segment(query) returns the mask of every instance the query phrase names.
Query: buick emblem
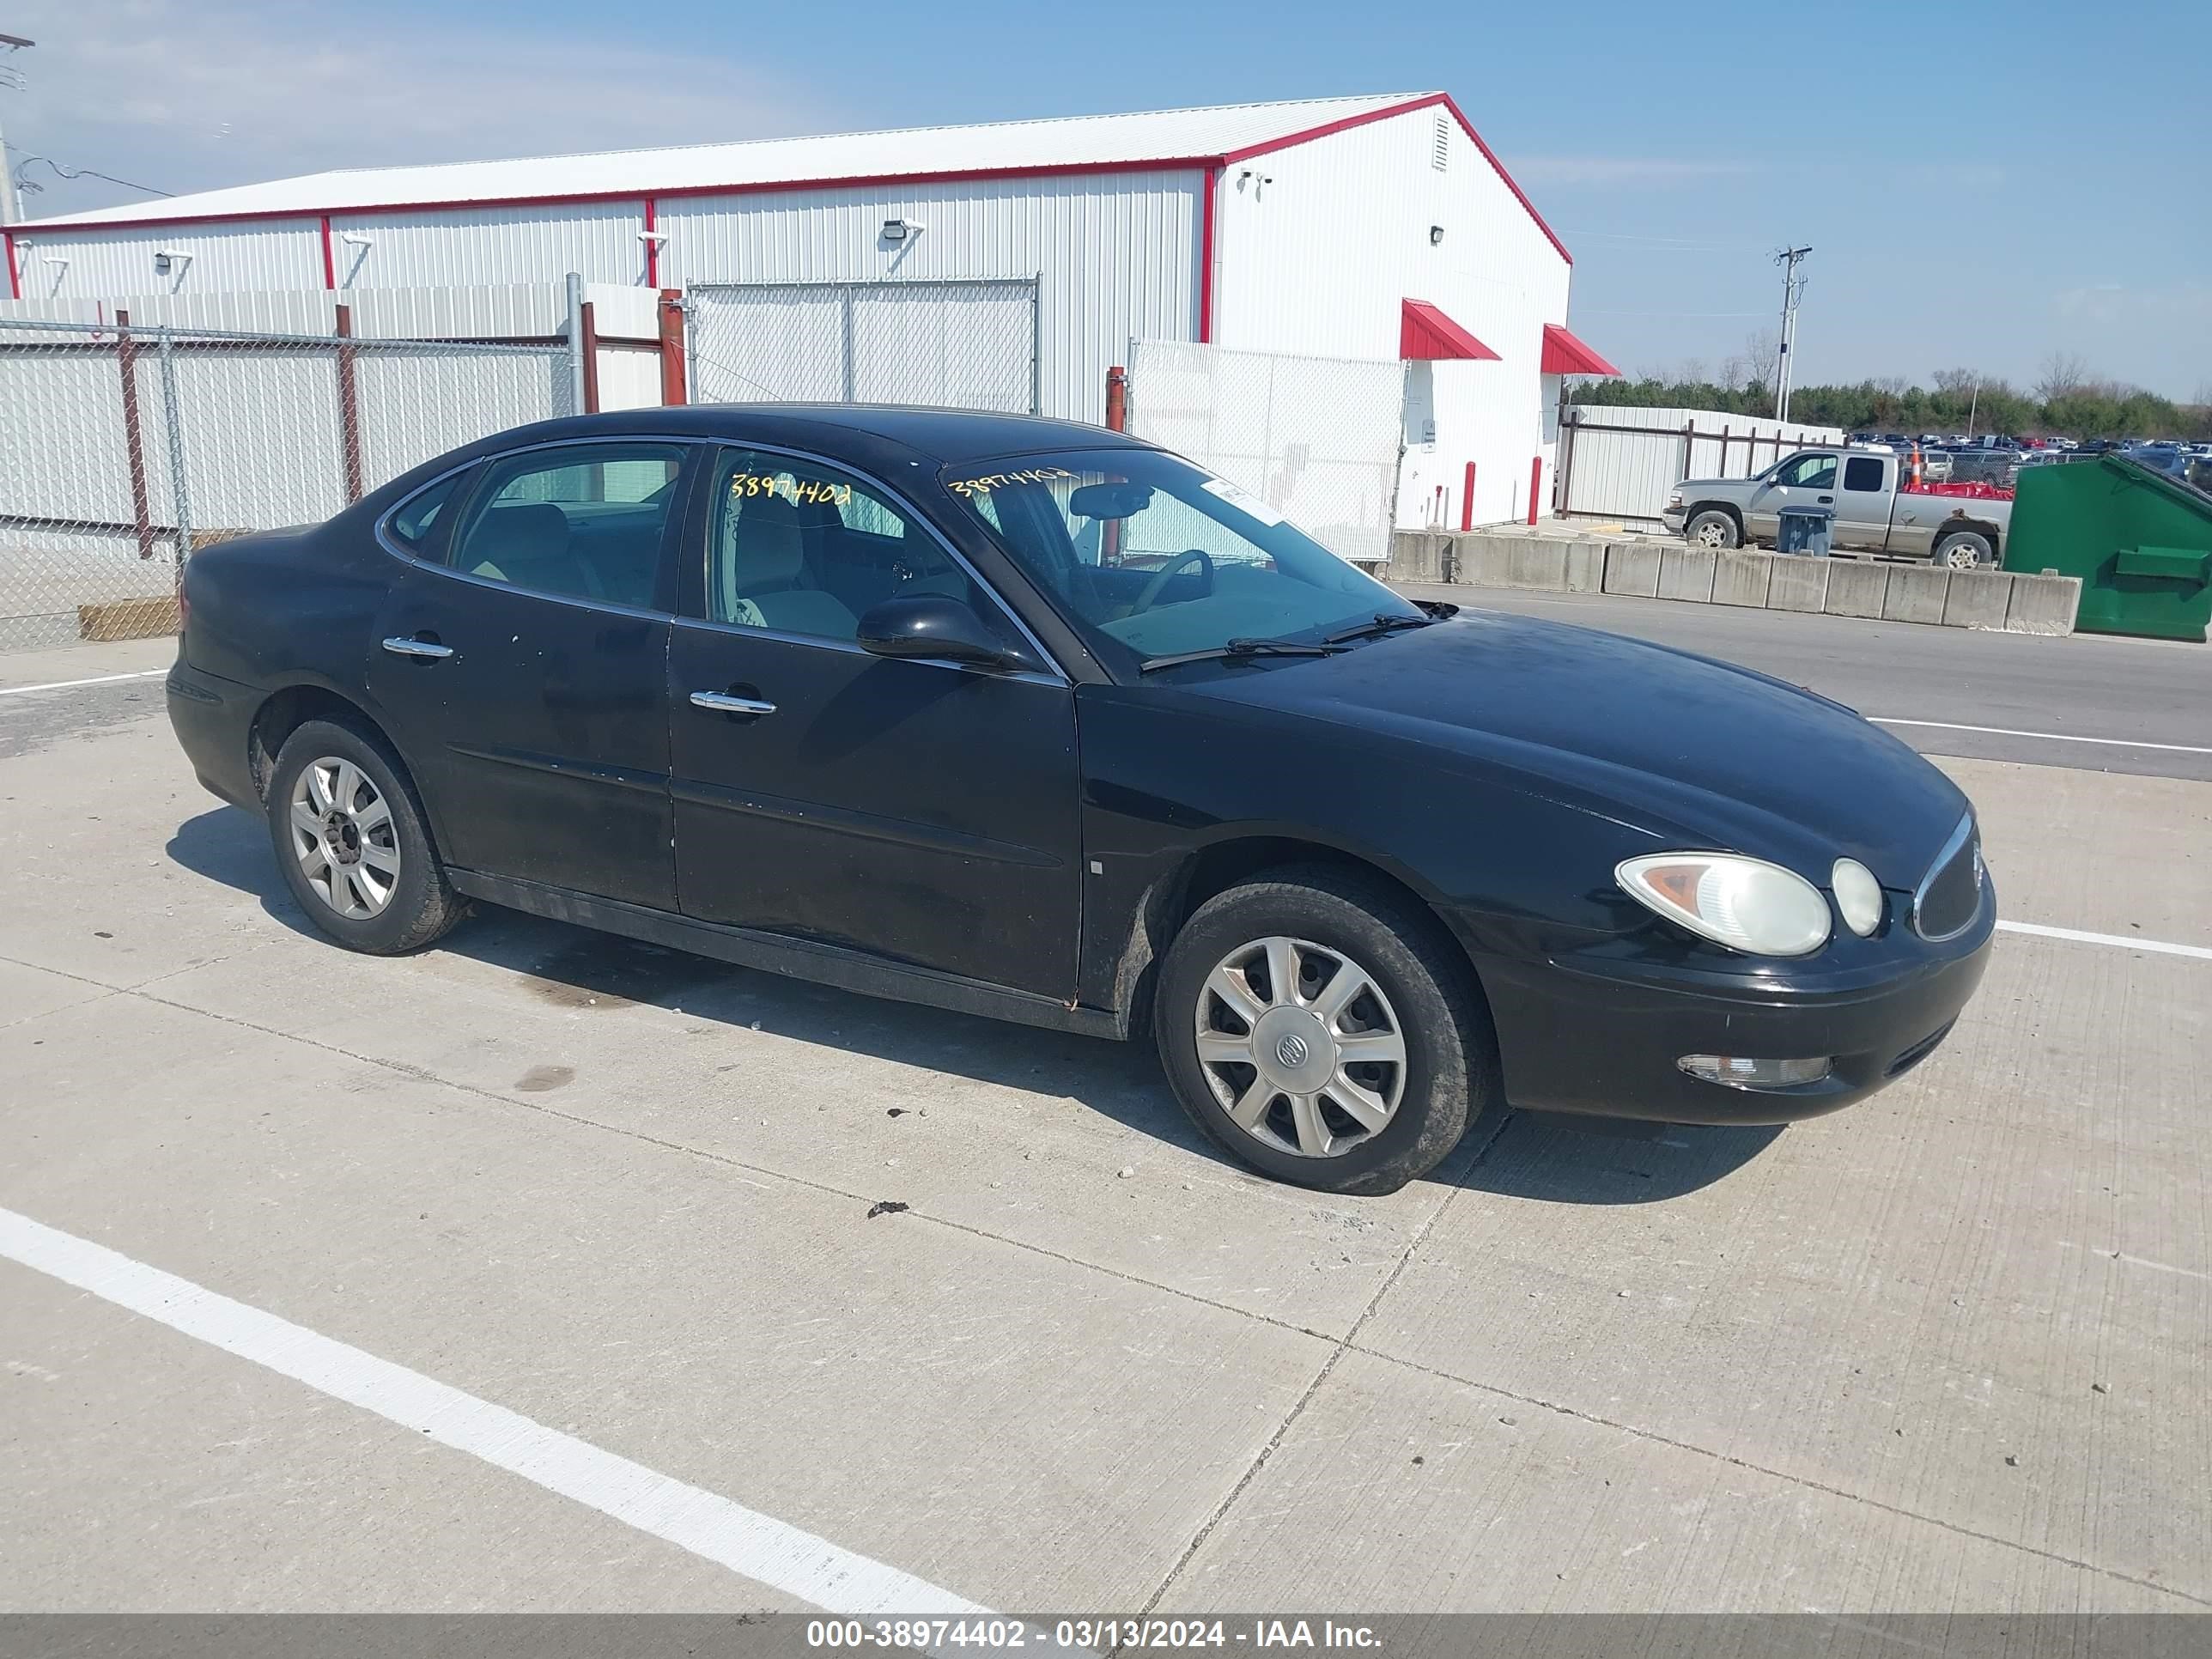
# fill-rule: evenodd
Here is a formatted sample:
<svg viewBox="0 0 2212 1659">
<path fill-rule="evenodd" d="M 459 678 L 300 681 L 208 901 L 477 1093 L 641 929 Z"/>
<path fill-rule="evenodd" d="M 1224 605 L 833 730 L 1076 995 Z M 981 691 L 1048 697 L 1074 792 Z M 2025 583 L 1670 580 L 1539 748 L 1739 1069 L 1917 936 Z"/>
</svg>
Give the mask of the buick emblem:
<svg viewBox="0 0 2212 1659">
<path fill-rule="evenodd" d="M 1287 1033 L 1279 1039 L 1275 1048 L 1276 1058 L 1284 1067 L 1294 1070 L 1304 1064 L 1309 1056 L 1308 1046 L 1304 1040 L 1295 1033 Z"/>
</svg>

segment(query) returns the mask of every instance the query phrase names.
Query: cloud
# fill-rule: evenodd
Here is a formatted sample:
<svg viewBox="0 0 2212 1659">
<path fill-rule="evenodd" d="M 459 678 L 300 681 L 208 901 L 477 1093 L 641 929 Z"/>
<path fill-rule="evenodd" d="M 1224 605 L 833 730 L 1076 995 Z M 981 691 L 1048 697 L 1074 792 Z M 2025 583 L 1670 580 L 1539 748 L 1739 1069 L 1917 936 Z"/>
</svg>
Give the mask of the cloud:
<svg viewBox="0 0 2212 1659">
<path fill-rule="evenodd" d="M 40 43 L 15 57 L 27 88 L 9 95 L 9 147 L 17 163 L 33 153 L 178 193 L 334 168 L 736 140 L 848 125 L 834 94 L 793 77 L 692 54 L 636 47 L 564 27 L 559 34 L 477 26 L 391 6 L 337 11 L 257 0 L 129 0 L 101 6 L 34 0 L 15 7 L 9 29 Z M 40 216 L 149 198 L 93 179 L 68 184 L 37 167 L 24 213 Z"/>
<path fill-rule="evenodd" d="M 1671 184 L 1748 174 L 1760 170 L 1757 163 L 1732 160 L 1657 157 L 1646 155 L 1607 156 L 1529 155 L 1507 158 L 1508 169 L 1522 185 L 1604 187 Z"/>
</svg>

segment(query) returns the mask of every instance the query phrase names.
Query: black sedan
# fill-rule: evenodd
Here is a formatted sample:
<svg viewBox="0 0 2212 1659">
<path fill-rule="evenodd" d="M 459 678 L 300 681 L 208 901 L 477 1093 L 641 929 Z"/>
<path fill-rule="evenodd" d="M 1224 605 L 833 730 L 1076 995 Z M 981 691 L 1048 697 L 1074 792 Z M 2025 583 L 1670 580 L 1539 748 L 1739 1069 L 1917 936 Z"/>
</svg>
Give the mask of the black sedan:
<svg viewBox="0 0 2212 1659">
<path fill-rule="evenodd" d="M 1182 1104 L 1216 1142 L 1277 1178 L 1346 1193 L 1391 1191 L 1442 1159 L 1474 1118 L 1507 1106 L 1664 1121 L 1778 1123 L 1865 1097 L 1936 1048 L 1979 981 L 1996 918 L 1970 804 L 1939 771 L 1845 708 L 1741 668 L 1573 627 L 1408 602 L 1309 539 L 1266 502 L 1168 453 L 1091 427 L 948 411 L 783 405 L 653 410 L 558 421 L 500 434 L 420 466 L 320 526 L 229 540 L 191 560 L 169 710 L 195 770 L 216 795 L 266 816 L 283 879 L 323 933 L 354 951 L 398 953 L 436 939 L 479 900 L 862 992 L 1102 1036 L 1152 1036 Z"/>
</svg>

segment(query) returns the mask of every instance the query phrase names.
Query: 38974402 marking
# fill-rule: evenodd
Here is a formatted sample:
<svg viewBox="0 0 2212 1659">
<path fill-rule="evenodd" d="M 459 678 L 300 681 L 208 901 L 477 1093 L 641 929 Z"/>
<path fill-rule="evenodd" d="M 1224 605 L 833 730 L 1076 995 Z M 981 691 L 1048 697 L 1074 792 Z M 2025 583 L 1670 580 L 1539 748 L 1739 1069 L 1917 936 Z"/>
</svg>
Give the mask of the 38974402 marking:
<svg viewBox="0 0 2212 1659">
<path fill-rule="evenodd" d="M 810 1648 L 830 1650 L 890 1649 L 933 1652 L 962 1648 L 1065 1650 L 1095 1653 L 1114 1649 L 1222 1649 L 1230 1645 L 1231 1637 L 1222 1620 L 1143 1619 L 1062 1619 L 1048 1626 L 1006 1618 L 968 1618 L 809 1620 L 805 1637 Z"/>
</svg>

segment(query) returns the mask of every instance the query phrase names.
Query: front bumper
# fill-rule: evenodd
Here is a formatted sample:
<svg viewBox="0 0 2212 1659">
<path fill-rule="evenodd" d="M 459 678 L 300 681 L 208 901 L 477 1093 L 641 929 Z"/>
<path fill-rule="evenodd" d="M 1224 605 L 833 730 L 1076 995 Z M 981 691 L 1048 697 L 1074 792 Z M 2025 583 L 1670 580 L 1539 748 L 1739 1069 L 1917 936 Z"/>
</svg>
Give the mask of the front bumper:
<svg viewBox="0 0 2212 1659">
<path fill-rule="evenodd" d="M 1679 534 L 1683 530 L 1686 516 L 1686 509 L 1680 506 L 1670 505 L 1662 508 L 1660 517 L 1662 523 L 1669 532 Z"/>
<path fill-rule="evenodd" d="M 1540 963 L 1488 957 L 1476 962 L 1495 1018 L 1508 1101 L 1530 1109 L 1687 1124 L 1771 1124 L 1795 1121 L 1834 1111 L 1868 1097 L 1924 1059 L 1944 1039 L 1981 981 L 1995 930 L 1995 901 L 1985 893 L 1977 921 L 1960 937 L 1936 946 L 1902 933 L 1877 960 L 1845 969 L 1790 963 L 1739 972 L 1620 957 L 1572 956 Z M 1741 1090 L 1693 1078 L 1678 1069 L 1678 1058 L 1692 1053 L 1773 1059 L 1832 1056 L 1832 1073 L 1820 1082 L 1773 1091 Z"/>
</svg>

